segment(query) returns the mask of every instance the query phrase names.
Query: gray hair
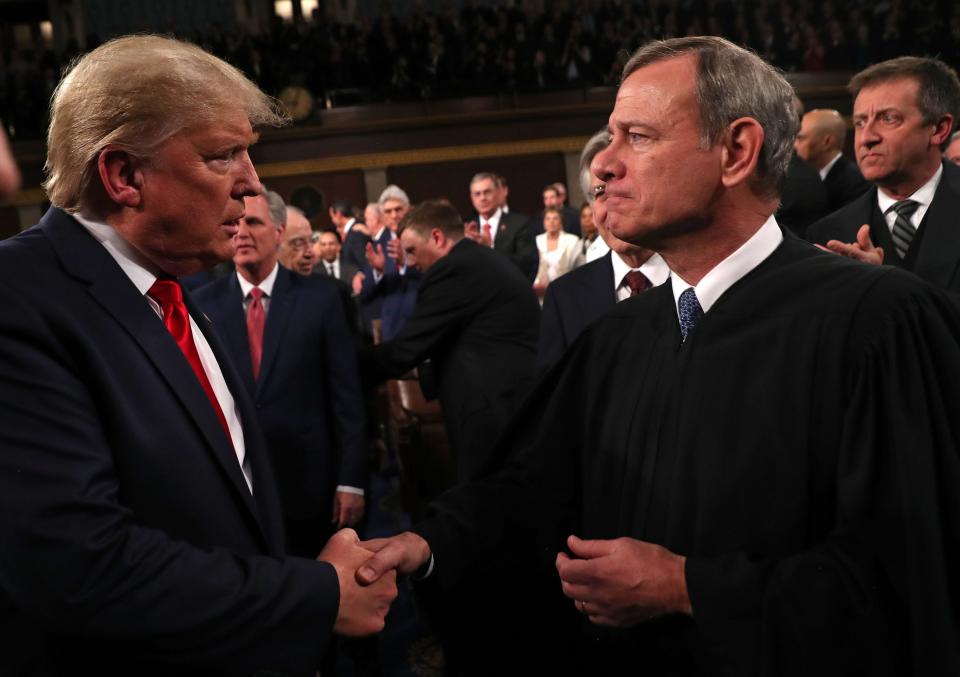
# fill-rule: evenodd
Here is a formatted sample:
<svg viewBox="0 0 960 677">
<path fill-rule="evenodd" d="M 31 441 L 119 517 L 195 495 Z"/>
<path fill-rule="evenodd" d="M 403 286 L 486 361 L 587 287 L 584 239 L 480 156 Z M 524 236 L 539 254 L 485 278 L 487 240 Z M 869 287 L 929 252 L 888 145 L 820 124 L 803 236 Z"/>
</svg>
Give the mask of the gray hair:
<svg viewBox="0 0 960 677">
<path fill-rule="evenodd" d="M 404 204 L 409 205 L 410 201 L 405 191 L 393 184 L 386 187 L 381 194 L 378 200 L 378 204 L 382 207 L 387 201 L 393 200 L 402 202 Z"/>
<path fill-rule="evenodd" d="M 111 40 L 76 60 L 60 82 L 53 95 L 48 133 L 45 188 L 52 204 L 70 212 L 78 211 L 85 203 L 87 190 L 97 175 L 96 163 L 101 151 L 110 144 L 140 159 L 148 159 L 170 137 L 192 125 L 218 122 L 226 111 L 243 111 L 252 126 L 280 126 L 287 120 L 276 101 L 266 95 L 237 69 L 195 45 L 156 35 L 136 35 Z"/>
<path fill-rule="evenodd" d="M 607 130 L 603 129 L 594 134 L 586 143 L 580 155 L 579 168 L 579 181 L 581 190 L 587 202 L 592 204 L 595 198 L 592 188 L 592 174 L 590 170 L 590 166 L 594 157 L 610 144 L 610 136 Z"/>
<path fill-rule="evenodd" d="M 287 216 L 286 205 L 283 199 L 279 194 L 264 187 L 262 194 L 267 202 L 269 215 L 272 221 L 276 226 L 281 227 L 285 226 L 287 221 Z"/>
<path fill-rule="evenodd" d="M 491 172 L 478 172 L 471 178 L 470 183 L 471 186 L 479 181 L 488 180 L 488 179 L 492 181 L 495 188 L 500 188 L 500 179 L 498 175 Z"/>
<path fill-rule="evenodd" d="M 652 41 L 633 54 L 624 67 L 621 83 L 637 70 L 653 63 L 690 54 L 697 57 L 697 75 L 694 87 L 701 121 L 701 146 L 707 149 L 720 141 L 733 121 L 742 117 L 753 118 L 763 128 L 764 138 L 752 187 L 754 192 L 765 197 L 777 197 L 781 193 L 799 124 L 793 105 L 794 90 L 778 71 L 755 54 L 722 38 L 711 36 L 701 36 Z"/>
</svg>

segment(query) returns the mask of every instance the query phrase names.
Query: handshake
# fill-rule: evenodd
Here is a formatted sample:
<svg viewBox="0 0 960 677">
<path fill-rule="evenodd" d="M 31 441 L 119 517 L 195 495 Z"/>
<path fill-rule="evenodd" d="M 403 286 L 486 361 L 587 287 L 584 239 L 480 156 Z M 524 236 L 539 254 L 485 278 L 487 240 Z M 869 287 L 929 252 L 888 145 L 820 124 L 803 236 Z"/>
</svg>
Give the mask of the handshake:
<svg viewBox="0 0 960 677">
<path fill-rule="evenodd" d="M 342 529 L 329 539 L 317 559 L 331 564 L 336 570 L 340 591 L 339 607 L 334 629 L 337 634 L 348 636 L 361 636 L 376 633 L 383 629 L 386 616 L 392 602 L 397 596 L 396 575 L 415 572 L 430 560 L 431 552 L 426 540 L 413 533 L 407 532 L 391 538 L 360 541 L 353 529 Z"/>
</svg>

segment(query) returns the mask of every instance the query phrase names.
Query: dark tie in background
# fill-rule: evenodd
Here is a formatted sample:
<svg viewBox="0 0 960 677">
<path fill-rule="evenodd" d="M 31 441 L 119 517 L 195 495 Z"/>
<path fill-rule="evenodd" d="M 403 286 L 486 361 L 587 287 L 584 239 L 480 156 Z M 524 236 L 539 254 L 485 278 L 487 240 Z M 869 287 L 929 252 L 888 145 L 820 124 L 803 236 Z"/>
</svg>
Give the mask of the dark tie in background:
<svg viewBox="0 0 960 677">
<path fill-rule="evenodd" d="M 624 280 L 631 292 L 631 297 L 635 296 L 649 288 L 652 285 L 646 276 L 638 270 L 632 270 L 626 274 Z"/>
<path fill-rule="evenodd" d="M 693 288 L 688 288 L 679 296 L 678 305 L 680 328 L 682 339 L 684 342 L 689 333 L 703 316 L 704 313 Z"/>
<path fill-rule="evenodd" d="M 165 326 L 188 361 L 211 403 L 228 439 L 232 445 L 232 440 L 227 422 L 207 376 L 203 368 L 192 334 L 188 311 L 183 301 L 182 289 L 178 281 L 172 278 L 157 278 L 147 294 L 161 306 Z"/>
<path fill-rule="evenodd" d="M 901 259 L 905 258 L 916 232 L 915 228 L 911 222 L 910 218 L 918 208 L 919 203 L 913 200 L 902 200 L 893 204 L 887 211 L 888 214 L 891 210 L 897 213 L 892 232 L 892 236 L 896 250 Z"/>
<path fill-rule="evenodd" d="M 329 262 L 324 263 L 326 264 L 327 274 L 332 277 L 336 277 L 334 268 L 334 264 Z"/>
<path fill-rule="evenodd" d="M 248 307 L 246 319 L 251 360 L 254 380 L 258 379 L 262 355 L 263 337 L 265 322 L 265 313 L 262 301 L 264 291 L 254 286 L 249 293 L 251 300 Z"/>
</svg>

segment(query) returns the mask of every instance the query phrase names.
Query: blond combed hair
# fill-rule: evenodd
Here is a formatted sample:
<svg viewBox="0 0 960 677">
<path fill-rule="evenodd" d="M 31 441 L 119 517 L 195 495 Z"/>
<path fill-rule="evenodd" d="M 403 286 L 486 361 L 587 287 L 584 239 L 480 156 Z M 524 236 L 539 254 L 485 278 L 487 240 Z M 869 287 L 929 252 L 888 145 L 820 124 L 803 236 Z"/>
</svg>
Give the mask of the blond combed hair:
<svg viewBox="0 0 960 677">
<path fill-rule="evenodd" d="M 70 212 L 81 210 L 91 181 L 97 174 L 97 158 L 104 147 L 113 146 L 141 159 L 148 159 L 171 136 L 191 126 L 216 123 L 228 111 L 244 111 L 252 127 L 279 126 L 288 122 L 276 101 L 265 94 L 237 69 L 193 44 L 157 35 L 133 35 L 112 40 L 76 60 L 67 71 L 53 94 L 48 134 L 45 189 L 52 204 Z"/>
</svg>

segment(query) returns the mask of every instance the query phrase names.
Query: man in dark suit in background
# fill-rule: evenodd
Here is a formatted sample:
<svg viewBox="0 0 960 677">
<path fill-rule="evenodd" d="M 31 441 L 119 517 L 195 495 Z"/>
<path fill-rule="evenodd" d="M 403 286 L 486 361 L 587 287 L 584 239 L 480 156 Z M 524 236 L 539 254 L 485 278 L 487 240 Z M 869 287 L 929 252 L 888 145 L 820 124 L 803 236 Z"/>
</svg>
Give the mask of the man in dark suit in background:
<svg viewBox="0 0 960 677">
<path fill-rule="evenodd" d="M 341 256 L 343 260 L 360 271 L 365 263 L 365 247 L 369 240 L 369 235 L 364 228 L 357 228 L 357 222 L 353 215 L 353 206 L 343 200 L 337 200 L 330 207 L 328 211 L 330 219 L 337 231 L 341 235 L 342 247 Z"/>
<path fill-rule="evenodd" d="M 397 232 L 401 222 L 411 208 L 407 193 L 395 185 L 390 185 L 382 192 L 376 205 L 382 218 L 378 232 L 366 248 L 366 264 L 362 271 L 363 275 L 359 293 L 360 302 L 371 309 L 370 315 L 381 319 L 381 339 L 387 342 L 397 335 L 413 312 L 421 272 L 406 265 Z"/>
<path fill-rule="evenodd" d="M 491 446 L 518 399 L 523 395 L 533 380 L 540 312 L 531 288 L 508 261 L 465 237 L 462 220 L 451 206 L 441 203 L 427 203 L 411 211 L 401 228 L 401 241 L 409 262 L 423 274 L 413 315 L 395 339 L 371 348 L 362 355 L 361 366 L 365 381 L 376 382 L 401 375 L 430 358 L 434 365 L 451 445 L 457 455 L 458 478 L 463 482 L 489 471 Z"/>
<path fill-rule="evenodd" d="M 366 480 L 366 454 L 364 412 L 352 340 L 336 286 L 330 280 L 294 273 L 278 264 L 278 251 L 285 229 L 277 222 L 284 214 L 284 203 L 276 193 L 269 192 L 245 199 L 245 214 L 236 237 L 235 272 L 197 291 L 197 299 L 225 343 L 254 402 L 277 475 L 284 512 L 289 554 L 313 557 L 334 527 L 355 526 L 363 515 Z"/>
<path fill-rule="evenodd" d="M 545 369 L 558 362 L 566 350 L 587 327 L 612 308 L 617 303 L 663 283 L 668 279 L 670 272 L 662 258 L 650 250 L 621 240 L 612 235 L 605 225 L 605 198 L 601 181 L 590 172 L 590 164 L 594 156 L 609 143 L 609 133 L 605 130 L 594 135 L 587 143 L 581 155 L 581 186 L 593 208 L 594 223 L 610 249 L 605 255 L 562 276 L 549 285 L 544 298 L 538 355 L 538 368 Z"/>
<path fill-rule="evenodd" d="M 319 255 L 313 269 L 315 274 L 326 275 L 347 284 L 352 284 L 353 278 L 358 271 L 343 260 L 341 255 L 342 247 L 339 234 L 336 230 L 317 231 L 313 236 L 316 240 Z"/>
<path fill-rule="evenodd" d="M 813 167 L 819 174 L 827 190 L 829 213 L 850 203 L 869 189 L 870 185 L 863 177 L 855 163 L 844 157 L 843 152 L 846 136 L 846 124 L 838 111 L 830 109 L 815 109 L 804 114 L 795 143 L 795 149 L 800 158 Z"/>
<path fill-rule="evenodd" d="M 0 300 L 6 310 L 0 317 L 0 509 L 0 674 L 247 675 L 256 672 L 313 675 L 330 630 L 350 634 L 378 629 L 395 590 L 369 591 L 354 584 L 354 570 L 365 555 L 350 530 L 335 535 L 316 560 L 284 556 L 280 502 L 252 402 L 212 326 L 174 279 L 231 258 L 245 198 L 262 189 L 247 152 L 257 126 L 282 123 L 270 100 L 237 70 L 195 46 L 156 36 L 135 36 L 110 41 L 80 59 L 60 84 L 51 104 L 46 189 L 53 205 L 39 225 L 0 245 Z"/>
<path fill-rule="evenodd" d="M 813 225 L 809 231 L 809 239 L 835 252 L 874 263 L 884 263 L 904 268 L 937 286 L 960 292 L 960 238 L 957 234 L 957 215 L 960 211 L 960 168 L 942 159 L 941 150 L 948 140 L 960 109 L 960 82 L 952 69 L 937 59 L 902 57 L 873 65 L 855 76 L 849 86 L 855 96 L 854 109 L 855 149 L 860 170 L 876 186 L 850 204 Z"/>
<path fill-rule="evenodd" d="M 464 225 L 457 211 L 447 203 L 425 203 L 413 209 L 402 224 L 400 238 L 409 262 L 423 273 L 413 315 L 395 339 L 372 348 L 361 357 L 365 381 L 374 382 L 403 374 L 429 358 L 433 364 L 448 435 L 455 462 L 457 483 L 465 483 L 497 471 L 501 460 L 494 453 L 494 443 L 534 379 L 539 315 L 539 306 L 529 283 L 508 259 L 464 236 Z M 450 594 L 434 600 L 426 589 L 428 613 L 443 644 L 453 675 L 466 666 L 506 665 L 505 661 L 517 661 L 517 651 L 537 649 L 532 639 L 523 635 L 524 613 L 504 619 L 500 602 L 492 602 L 496 611 L 491 615 L 481 601 L 500 600 L 506 604 L 512 595 L 523 592 L 525 600 L 539 599 L 540 592 L 517 568 L 515 581 L 466 585 Z"/>
<path fill-rule="evenodd" d="M 475 174 L 470 183 L 470 197 L 478 219 L 467 224 L 467 233 L 470 238 L 501 253 L 511 259 L 526 277 L 532 282 L 536 275 L 539 259 L 527 217 L 516 212 L 504 213 L 499 205 L 500 196 L 496 175 L 488 172 Z"/>
</svg>

